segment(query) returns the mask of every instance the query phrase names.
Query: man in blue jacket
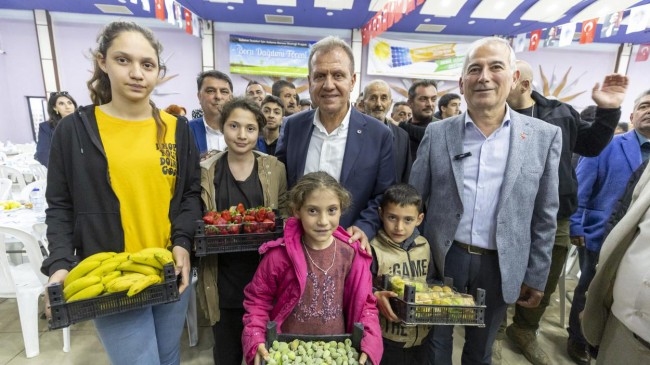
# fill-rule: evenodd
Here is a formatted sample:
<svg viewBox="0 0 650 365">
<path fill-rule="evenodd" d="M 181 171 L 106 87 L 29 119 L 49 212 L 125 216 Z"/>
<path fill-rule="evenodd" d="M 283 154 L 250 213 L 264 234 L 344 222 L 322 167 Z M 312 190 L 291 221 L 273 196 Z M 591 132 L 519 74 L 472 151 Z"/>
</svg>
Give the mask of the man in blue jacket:
<svg viewBox="0 0 650 365">
<path fill-rule="evenodd" d="M 225 73 L 215 70 L 201 72 L 197 78 L 198 96 L 201 107 L 204 113 L 202 117 L 189 121 L 189 125 L 193 133 L 195 142 L 200 153 L 203 154 L 211 150 L 223 151 L 226 147 L 224 137 L 218 125 L 222 107 L 227 102 L 233 98 L 233 85 L 231 80 Z"/>
<path fill-rule="evenodd" d="M 587 347 L 587 342 L 581 331 L 579 315 L 584 309 L 587 290 L 594 276 L 600 250 L 604 241 L 607 223 L 617 202 L 625 191 L 628 181 L 634 172 L 650 155 L 650 90 L 646 90 L 635 102 L 631 120 L 634 130 L 615 137 L 609 145 L 596 157 L 580 159 L 576 170 L 578 181 L 578 209 L 571 219 L 571 238 L 580 246 L 585 246 L 579 282 L 575 289 L 569 321 L 569 341 Z"/>
</svg>

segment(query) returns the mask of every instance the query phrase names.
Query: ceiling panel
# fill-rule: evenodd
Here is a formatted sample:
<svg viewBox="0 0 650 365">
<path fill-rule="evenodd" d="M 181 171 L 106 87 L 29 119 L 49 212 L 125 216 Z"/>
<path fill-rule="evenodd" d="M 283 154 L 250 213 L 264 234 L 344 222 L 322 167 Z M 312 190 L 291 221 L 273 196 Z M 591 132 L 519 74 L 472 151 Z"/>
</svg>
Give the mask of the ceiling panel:
<svg viewBox="0 0 650 365">
<path fill-rule="evenodd" d="M 476 36 L 500 35 L 511 36 L 569 22 L 574 18 L 579 21 L 594 17 L 604 11 L 612 12 L 644 4 L 650 4 L 650 0 L 486 0 L 428 0 L 390 28 L 390 32 L 414 33 L 421 24 L 435 24 L 445 27 L 437 34 Z M 220 23 L 266 24 L 265 15 L 272 13 L 278 15 L 280 9 L 282 15 L 293 17 L 293 26 L 306 27 L 347 29 L 359 29 L 377 13 L 368 8 L 379 9 L 391 0 L 211 0 L 178 0 L 182 5 L 200 17 Z M 116 5 L 126 7 L 136 17 L 155 18 L 154 13 L 143 10 L 141 0 L 134 4 L 130 1 L 107 0 L 0 0 L 0 8 L 22 10 L 42 9 L 54 12 L 65 12 L 85 14 L 104 14 L 94 4 Z M 619 43 L 650 43 L 650 31 L 625 34 L 626 25 L 622 25 L 622 30 L 615 36 L 601 40 L 596 32 L 596 42 Z M 149 0 L 151 10 L 155 0 Z M 603 10 L 603 6 L 609 6 L 608 10 Z M 121 19 L 130 17 L 122 14 Z"/>
</svg>

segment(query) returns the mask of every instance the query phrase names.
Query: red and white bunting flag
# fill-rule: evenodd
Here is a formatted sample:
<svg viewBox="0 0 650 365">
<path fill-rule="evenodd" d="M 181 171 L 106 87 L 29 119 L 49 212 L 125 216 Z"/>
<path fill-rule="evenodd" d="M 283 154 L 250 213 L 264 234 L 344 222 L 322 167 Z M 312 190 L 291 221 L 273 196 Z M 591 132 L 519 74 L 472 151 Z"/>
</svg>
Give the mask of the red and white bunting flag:
<svg viewBox="0 0 650 365">
<path fill-rule="evenodd" d="M 165 13 L 164 0 L 155 0 L 155 14 L 157 19 L 164 21 L 165 19 Z"/>
<path fill-rule="evenodd" d="M 529 51 L 536 51 L 539 45 L 541 38 L 541 29 L 537 29 L 539 30 L 532 31 L 530 34 L 530 38 Z"/>
<path fill-rule="evenodd" d="M 648 61 L 648 59 L 650 55 L 650 44 L 641 44 L 636 55 L 635 60 L 637 62 L 643 62 Z"/>
<path fill-rule="evenodd" d="M 192 17 L 192 13 L 187 9 L 182 9 L 184 10 L 185 28 L 186 33 L 191 34 L 193 34 L 193 28 Z"/>
<path fill-rule="evenodd" d="M 585 44 L 593 42 L 597 24 L 599 18 L 593 18 L 595 19 L 588 20 L 582 23 L 582 26 L 580 40 L 580 44 Z"/>
</svg>

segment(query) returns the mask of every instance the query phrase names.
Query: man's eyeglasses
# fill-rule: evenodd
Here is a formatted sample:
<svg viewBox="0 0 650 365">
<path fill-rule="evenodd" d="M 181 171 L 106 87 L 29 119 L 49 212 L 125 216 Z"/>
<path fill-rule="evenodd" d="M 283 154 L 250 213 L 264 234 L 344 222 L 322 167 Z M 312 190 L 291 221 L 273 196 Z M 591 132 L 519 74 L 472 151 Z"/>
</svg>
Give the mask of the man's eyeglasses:
<svg viewBox="0 0 650 365">
<path fill-rule="evenodd" d="M 68 92 L 66 91 L 61 91 L 59 92 L 51 92 L 50 94 L 50 98 L 60 96 L 67 96 L 68 94 Z"/>
</svg>

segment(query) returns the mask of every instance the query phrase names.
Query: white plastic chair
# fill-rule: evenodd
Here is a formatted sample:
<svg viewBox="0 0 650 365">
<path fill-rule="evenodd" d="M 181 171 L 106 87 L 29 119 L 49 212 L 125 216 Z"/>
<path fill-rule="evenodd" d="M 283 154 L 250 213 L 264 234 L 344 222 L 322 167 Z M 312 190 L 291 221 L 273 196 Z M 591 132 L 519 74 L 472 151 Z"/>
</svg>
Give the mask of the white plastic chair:
<svg viewBox="0 0 650 365">
<path fill-rule="evenodd" d="M 43 165 L 39 163 L 35 163 L 37 164 L 30 164 L 29 166 L 34 178 L 34 181 L 42 180 L 46 180 L 47 178 L 47 168 Z"/>
<path fill-rule="evenodd" d="M 26 186 L 26 182 L 23 174 L 18 170 L 12 167 L 6 166 L 0 166 L 0 177 L 8 178 L 17 184 L 20 189 L 24 188 Z"/>
<path fill-rule="evenodd" d="M 48 278 L 40 273 L 40 267 L 43 257 L 35 237 L 28 233 L 21 230 L 7 227 L 0 227 L 0 297 L 7 298 L 16 298 L 27 358 L 35 357 L 40 354 L 38 324 L 38 303 L 39 297 L 44 290 L 44 285 Z M 6 254 L 5 235 L 10 235 L 22 242 L 26 251 L 29 263 L 17 265 L 10 265 Z M 70 333 L 68 327 L 63 332 L 64 351 L 68 353 L 70 346 Z"/>
<path fill-rule="evenodd" d="M 25 201 L 29 201 L 30 199 L 29 195 L 34 188 L 38 188 L 41 192 L 42 195 L 43 193 L 43 197 L 45 196 L 45 192 L 47 185 L 47 181 L 45 180 L 37 180 L 35 181 L 30 183 L 22 188 L 18 199 L 21 200 Z"/>
<path fill-rule="evenodd" d="M 0 178 L 0 201 L 8 200 L 11 194 L 12 187 L 13 183 L 10 179 L 6 178 Z"/>
</svg>

